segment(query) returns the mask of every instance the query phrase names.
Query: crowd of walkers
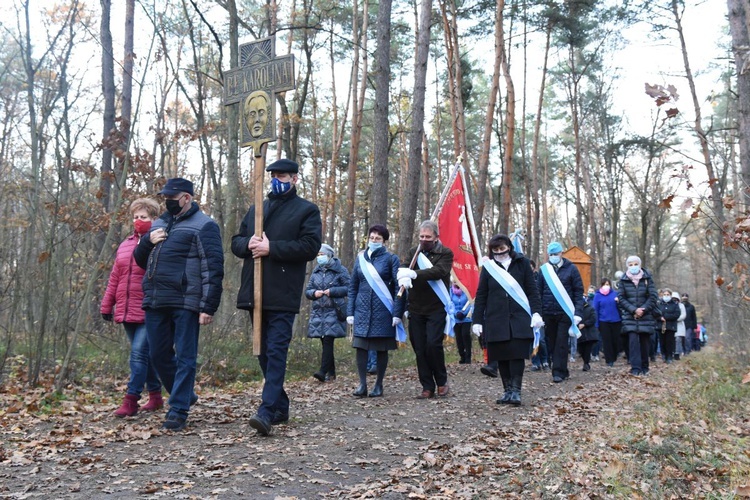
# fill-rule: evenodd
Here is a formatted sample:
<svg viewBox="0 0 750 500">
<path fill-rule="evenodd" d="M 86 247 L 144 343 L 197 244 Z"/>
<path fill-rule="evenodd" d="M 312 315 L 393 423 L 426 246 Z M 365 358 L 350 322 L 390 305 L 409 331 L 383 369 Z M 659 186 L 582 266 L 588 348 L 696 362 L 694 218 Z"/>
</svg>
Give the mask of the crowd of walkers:
<svg viewBox="0 0 750 500">
<path fill-rule="evenodd" d="M 253 312 L 258 292 L 262 298 L 260 352 L 256 354 L 265 379 L 260 403 L 249 423 L 262 437 L 289 420 L 291 401 L 284 388 L 288 350 L 302 297 L 312 301 L 307 336 L 321 340 L 321 366 L 311 375 L 322 384 L 336 380 L 335 339 L 350 335 L 359 381 L 351 396 L 358 398 L 384 397 L 389 353 L 408 341 L 414 351 L 419 385 L 415 395 L 419 400 L 451 395 L 443 339 L 454 336 L 460 364 L 472 364 L 473 336 L 478 337 L 482 355 L 481 373 L 501 379 L 503 391 L 496 403 L 520 406 L 526 362 L 531 357 L 531 371 L 550 372 L 552 383 L 563 383 L 579 355 L 586 373 L 602 352 L 605 364 L 611 368 L 623 353 L 634 376 L 646 375 L 659 354 L 667 364 L 701 347 L 705 335 L 688 296 L 663 287 L 660 291 L 637 255 L 626 258 L 626 269 L 614 280 L 607 278 L 585 290 L 578 268 L 563 256 L 563 246 L 557 241 L 547 245 L 547 261 L 540 266 L 515 250 L 507 234 L 490 237 L 474 300 L 459 281 L 451 282 L 454 253 L 441 243 L 438 225 L 429 219 L 420 224 L 417 245 L 410 250 L 411 261 L 403 262 L 388 249 L 389 229 L 376 223 L 366 231 L 366 247 L 357 254 L 351 271 L 344 267 L 331 246 L 322 242 L 319 208 L 296 194 L 298 164 L 282 158 L 268 166 L 272 187 L 263 208 L 263 230 L 255 231 L 255 206 L 251 206 L 232 240 L 232 253 L 244 261 L 236 307 Z M 163 429 L 174 431 L 184 430 L 191 407 L 199 400 L 194 391 L 200 325 L 211 324 L 222 294 L 223 252 L 218 227 L 193 200 L 193 184 L 175 177 L 161 191 L 167 210 L 159 216 L 159 204 L 150 199 L 139 199 L 132 203 L 133 231 L 120 246 L 101 306 L 102 319 L 122 323 L 131 343 L 130 376 L 123 402 L 113 415 L 124 417 L 163 408 L 162 387 L 170 394 Z M 255 291 L 255 267 L 259 262 L 264 277 Z M 145 387 L 150 399 L 143 407 L 137 404 Z M 317 261 L 304 287 L 308 261 Z M 369 373 L 375 373 L 374 384 L 368 385 Z"/>
</svg>

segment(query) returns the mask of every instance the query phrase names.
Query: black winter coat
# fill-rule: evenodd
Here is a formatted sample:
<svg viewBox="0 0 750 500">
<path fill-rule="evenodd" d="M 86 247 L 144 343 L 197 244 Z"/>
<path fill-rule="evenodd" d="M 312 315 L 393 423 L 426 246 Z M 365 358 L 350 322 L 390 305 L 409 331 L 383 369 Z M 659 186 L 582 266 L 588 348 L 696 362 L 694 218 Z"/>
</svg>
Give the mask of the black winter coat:
<svg viewBox="0 0 750 500">
<path fill-rule="evenodd" d="M 577 339 L 578 344 L 592 342 L 600 341 L 600 334 L 597 326 L 597 317 L 595 308 L 587 302 L 584 302 L 582 319 L 581 322 L 585 327 L 580 329 L 581 337 Z"/>
<path fill-rule="evenodd" d="M 306 298 L 313 301 L 311 311 L 308 328 L 308 338 L 320 338 L 327 336 L 338 338 L 346 336 L 346 299 L 350 278 L 348 270 L 343 266 L 338 258 L 333 258 L 330 263 L 324 266 L 318 265 L 313 270 L 305 291 Z M 329 290 L 329 294 L 316 298 L 314 293 L 318 290 L 322 291 Z"/>
<path fill-rule="evenodd" d="M 561 263 L 556 271 L 557 275 L 572 301 L 574 305 L 575 315 L 582 317 L 583 299 L 583 283 L 579 272 L 576 266 L 568 259 L 562 258 Z M 565 314 L 546 282 L 543 273 L 540 271 L 537 276 L 537 284 L 542 306 L 542 315 L 558 315 Z"/>
<path fill-rule="evenodd" d="M 622 333 L 635 333 L 650 334 L 654 331 L 656 324 L 653 314 L 657 307 L 658 294 L 651 275 L 647 270 L 643 269 L 643 275 L 636 286 L 626 272 L 619 281 L 618 294 L 618 305 L 620 309 L 622 318 Z M 634 315 L 637 308 L 644 308 L 644 314 L 638 320 Z"/>
<path fill-rule="evenodd" d="M 677 331 L 677 321 L 681 314 L 679 301 L 671 299 L 668 303 L 658 299 L 658 305 L 654 312 L 654 317 L 656 321 L 656 329 L 660 330 L 663 323 L 666 330 L 673 332 Z M 665 322 L 660 321 L 663 317 L 667 321 Z"/>
<path fill-rule="evenodd" d="M 263 278 L 262 297 L 262 308 L 267 310 L 298 313 L 306 274 L 306 263 L 314 259 L 320 250 L 322 239 L 321 235 L 322 227 L 319 209 L 316 205 L 298 196 L 294 186 L 289 192 L 282 195 L 268 194 L 268 198 L 264 203 L 264 220 L 263 229 L 270 243 L 270 254 L 262 259 Z M 232 237 L 232 251 L 236 256 L 244 259 L 240 288 L 237 299 L 237 309 L 252 310 L 254 295 L 254 260 L 248 248 L 248 243 L 255 232 L 255 208 L 253 204 L 248 211 L 241 224 L 239 233 Z"/>
<path fill-rule="evenodd" d="M 420 269 L 415 265 L 416 278 L 412 282 L 413 287 L 408 291 L 408 311 L 415 314 L 430 315 L 444 310 L 445 306 L 438 296 L 432 289 L 428 281 L 437 280 L 443 280 L 447 290 L 450 290 L 450 275 L 453 264 L 454 255 L 451 249 L 437 242 L 434 249 L 425 255 L 434 267 L 427 269 Z M 416 246 L 409 251 L 409 255 L 415 255 Z M 409 263 L 405 263 L 403 267 L 408 267 Z"/>
<path fill-rule="evenodd" d="M 686 310 L 686 317 L 684 321 L 685 326 L 686 330 L 686 336 L 690 338 L 694 338 L 694 332 L 697 327 L 697 317 L 695 307 L 688 301 L 683 303 Z"/>
<path fill-rule="evenodd" d="M 184 214 L 175 218 L 168 212 L 152 223 L 151 231 L 161 228 L 167 230 L 168 238 L 155 246 L 150 240 L 150 232 L 142 237 L 133 255 L 137 265 L 146 270 L 142 283 L 144 295 L 142 309 L 175 308 L 214 315 L 219 306 L 222 293 L 222 283 L 224 272 L 224 256 L 220 231 L 216 222 L 200 210 L 199 205 L 193 201 L 191 208 Z"/>
<path fill-rule="evenodd" d="M 475 299 L 473 323 L 483 325 L 482 334 L 487 342 L 500 342 L 515 339 L 533 339 L 533 331 L 531 327 L 531 317 L 522 306 L 515 301 L 483 266 Z M 518 283 L 524 291 L 528 299 L 532 314 L 540 312 L 541 308 L 538 292 L 529 260 L 522 255 L 512 252 L 512 260 L 507 271 Z M 493 264 L 487 262 L 485 266 Z"/>
</svg>

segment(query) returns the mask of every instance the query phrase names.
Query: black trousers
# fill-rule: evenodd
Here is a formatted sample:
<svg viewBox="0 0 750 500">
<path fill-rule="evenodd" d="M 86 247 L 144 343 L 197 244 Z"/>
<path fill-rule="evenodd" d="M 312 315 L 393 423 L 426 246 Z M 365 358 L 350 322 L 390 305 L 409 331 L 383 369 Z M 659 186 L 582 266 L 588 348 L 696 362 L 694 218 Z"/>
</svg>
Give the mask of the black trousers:
<svg viewBox="0 0 750 500">
<path fill-rule="evenodd" d="M 620 349 L 621 322 L 605 322 L 599 321 L 599 328 L 604 355 L 606 363 L 614 363 L 617 359 Z"/>
<path fill-rule="evenodd" d="M 659 336 L 661 348 L 661 354 L 665 360 L 672 360 L 674 356 L 675 348 L 675 331 L 669 330 L 665 330 L 662 332 L 660 332 Z"/>
<path fill-rule="evenodd" d="M 577 348 L 578 346 L 578 351 L 584 363 L 589 364 L 591 360 L 591 354 L 594 346 L 596 345 L 596 341 L 591 341 L 593 342 L 578 343 Z"/>
<path fill-rule="evenodd" d="M 464 322 L 454 324 L 454 332 L 456 344 L 461 361 L 470 363 L 472 356 L 471 322 Z"/>
<path fill-rule="evenodd" d="M 639 333 L 631 332 L 629 335 L 630 344 L 629 349 L 630 354 L 629 359 L 631 366 L 631 372 L 636 373 L 641 373 L 649 368 L 650 333 Z"/>
<path fill-rule="evenodd" d="M 330 376 L 335 376 L 336 374 L 334 354 L 334 343 L 335 337 L 327 336 L 321 337 L 322 349 L 321 364 L 320 373 Z"/>
<path fill-rule="evenodd" d="M 564 314 L 558 315 L 546 315 L 542 317 L 545 324 L 545 333 L 547 344 L 548 354 L 552 362 L 552 376 L 558 376 L 564 379 L 569 377 L 568 363 L 569 345 L 569 336 L 568 331 L 572 324 L 570 318 Z"/>
<path fill-rule="evenodd" d="M 447 371 L 445 365 L 443 342 L 446 319 L 445 311 L 441 311 L 428 315 L 409 313 L 409 334 L 411 343 L 416 356 L 418 374 L 423 390 L 435 391 L 436 387 L 446 386 L 447 382 Z"/>
</svg>

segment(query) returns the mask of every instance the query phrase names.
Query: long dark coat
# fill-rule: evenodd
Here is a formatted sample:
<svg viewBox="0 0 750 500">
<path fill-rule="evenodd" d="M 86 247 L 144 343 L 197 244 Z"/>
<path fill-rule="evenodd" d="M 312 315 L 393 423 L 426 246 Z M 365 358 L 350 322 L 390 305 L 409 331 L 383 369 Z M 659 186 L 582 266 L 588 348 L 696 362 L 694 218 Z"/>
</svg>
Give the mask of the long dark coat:
<svg viewBox="0 0 750 500">
<path fill-rule="evenodd" d="M 568 259 L 562 257 L 561 262 L 556 271 L 558 277 L 572 301 L 574 305 L 575 315 L 581 317 L 583 304 L 583 285 L 580 273 L 575 265 Z M 537 285 L 542 305 L 542 315 L 558 315 L 565 314 L 547 283 L 542 272 L 537 272 Z"/>
<path fill-rule="evenodd" d="M 580 329 L 582 336 L 577 340 L 578 344 L 592 342 L 600 341 L 600 334 L 597 325 L 597 316 L 595 308 L 590 304 L 584 301 L 582 322 L 586 326 L 582 329 Z"/>
<path fill-rule="evenodd" d="M 626 272 L 619 282 L 618 291 L 618 305 L 620 309 L 622 318 L 622 333 L 633 333 L 650 334 L 654 331 L 656 324 L 653 314 L 657 306 L 658 294 L 651 275 L 647 270 L 643 268 L 643 277 L 639 280 L 637 288 Z M 644 308 L 644 315 L 640 319 L 635 318 L 634 314 L 637 308 Z"/>
<path fill-rule="evenodd" d="M 308 338 L 320 338 L 327 336 L 338 338 L 346 336 L 346 324 L 345 320 L 346 308 L 346 300 L 350 278 L 348 270 L 343 266 L 338 258 L 333 258 L 330 263 L 324 266 L 319 265 L 313 270 L 305 291 L 306 298 L 313 301 L 308 327 Z M 329 290 L 329 295 L 324 295 L 316 299 L 314 293 L 319 290 Z M 337 309 L 345 316 L 339 319 Z"/>
<path fill-rule="evenodd" d="M 262 308 L 267 310 L 298 313 L 306 274 L 306 264 L 317 256 L 321 246 L 321 236 L 322 224 L 319 210 L 316 205 L 298 196 L 294 187 L 290 191 L 282 195 L 269 194 L 264 204 L 264 216 L 263 229 L 270 243 L 270 255 L 262 258 L 263 279 L 262 296 Z M 239 233 L 233 236 L 231 249 L 236 256 L 244 259 L 240 288 L 237 298 L 237 308 L 249 310 L 253 308 L 254 292 L 254 260 L 247 244 L 255 232 L 255 206 L 252 205 L 242 221 Z"/>
<path fill-rule="evenodd" d="M 481 272 L 474 307 L 473 324 L 479 324 L 483 326 L 483 335 L 487 342 L 500 342 L 515 339 L 533 339 L 533 331 L 531 327 L 531 318 L 524 308 L 514 300 L 496 280 L 483 268 Z M 524 291 L 528 298 L 532 314 L 540 312 L 541 304 L 532 269 L 529 260 L 520 254 L 514 254 L 507 270 L 519 284 Z"/>
<path fill-rule="evenodd" d="M 392 315 L 370 286 L 365 277 L 359 263 L 359 258 L 356 257 L 351 276 L 348 293 L 347 316 L 354 316 L 353 335 L 358 337 L 371 338 L 395 338 L 396 331 L 392 324 L 392 317 L 402 318 L 404 309 L 404 299 L 395 299 L 394 311 Z M 368 257 L 365 251 L 365 259 L 371 262 L 394 298 L 397 293 L 397 274 L 399 266 L 399 260 L 397 256 L 389 252 L 384 248 L 379 248 Z"/>
</svg>

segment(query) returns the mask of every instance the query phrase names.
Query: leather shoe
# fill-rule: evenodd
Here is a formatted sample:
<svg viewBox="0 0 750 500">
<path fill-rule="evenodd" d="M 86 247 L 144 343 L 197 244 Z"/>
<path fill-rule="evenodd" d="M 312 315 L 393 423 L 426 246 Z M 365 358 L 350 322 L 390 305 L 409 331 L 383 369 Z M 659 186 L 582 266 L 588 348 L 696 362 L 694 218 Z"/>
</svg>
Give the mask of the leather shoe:
<svg viewBox="0 0 750 500">
<path fill-rule="evenodd" d="M 417 399 L 428 399 L 434 397 L 434 392 L 430 390 L 423 390 L 417 397 Z"/>
<path fill-rule="evenodd" d="M 325 374 L 321 372 L 315 372 L 312 376 L 316 379 L 321 382 L 324 382 L 326 378 Z"/>
<path fill-rule="evenodd" d="M 354 391 L 353 394 L 354 397 L 366 397 L 367 395 L 367 387 L 364 385 L 360 385 L 357 390 Z"/>
<path fill-rule="evenodd" d="M 510 392 L 510 394 L 508 404 L 509 404 L 517 406 L 521 405 L 521 399 L 520 394 L 521 393 L 516 390 L 514 390 Z"/>
<path fill-rule="evenodd" d="M 553 378 L 553 382 L 555 383 L 559 383 L 563 382 L 563 378 L 558 376 L 554 376 Z"/>
<path fill-rule="evenodd" d="M 507 390 L 502 397 L 502 398 L 496 400 L 496 404 L 507 404 L 510 402 L 510 398 L 511 394 L 509 390 Z"/>
<path fill-rule="evenodd" d="M 275 425 L 279 425 L 288 423 L 289 418 L 289 414 L 288 413 L 284 414 L 277 411 L 274 415 L 272 420 L 270 422 L 272 426 Z"/>
<path fill-rule="evenodd" d="M 497 378 L 498 376 L 498 372 L 496 368 L 494 366 L 490 365 L 483 365 L 480 369 L 481 373 L 492 378 Z"/>
<path fill-rule="evenodd" d="M 252 428 L 256 429 L 257 433 L 263 436 L 268 436 L 271 432 L 271 424 L 260 416 L 256 415 L 250 418 L 249 423 Z"/>
<path fill-rule="evenodd" d="M 450 390 L 448 384 L 447 384 L 443 386 L 439 386 L 437 390 L 437 395 L 440 397 L 445 397 L 449 395 L 450 394 Z"/>
<path fill-rule="evenodd" d="M 590 371 L 590 364 L 588 363 L 584 363 L 583 367 L 583 371 Z"/>
<path fill-rule="evenodd" d="M 372 398 L 373 397 L 382 397 L 383 395 L 383 390 L 382 385 L 375 385 L 373 389 L 369 392 L 368 396 Z"/>
</svg>

